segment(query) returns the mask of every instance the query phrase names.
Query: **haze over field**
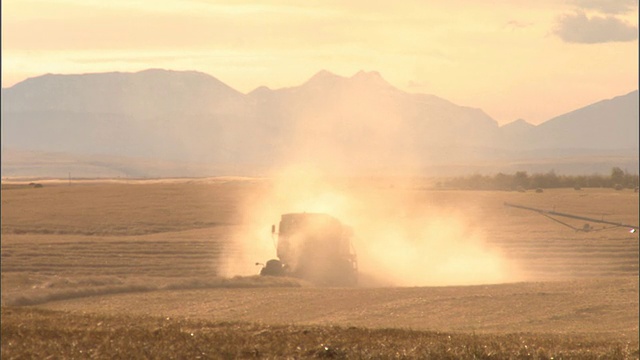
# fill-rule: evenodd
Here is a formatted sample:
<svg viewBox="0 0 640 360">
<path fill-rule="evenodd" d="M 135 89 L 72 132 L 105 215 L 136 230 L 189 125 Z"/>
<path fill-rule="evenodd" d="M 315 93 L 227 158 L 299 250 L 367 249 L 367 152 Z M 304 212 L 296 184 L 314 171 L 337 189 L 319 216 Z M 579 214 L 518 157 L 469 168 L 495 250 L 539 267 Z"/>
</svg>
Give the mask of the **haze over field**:
<svg viewBox="0 0 640 360">
<path fill-rule="evenodd" d="M 614 166 L 635 170 L 638 162 L 637 3 L 575 1 L 561 5 L 550 1 L 527 6 L 506 1 L 488 7 L 462 0 L 434 6 L 408 2 L 398 5 L 308 2 L 303 5 L 279 1 L 232 3 L 159 1 L 153 9 L 138 4 L 32 0 L 28 2 L 3 2 L 4 56 L 2 102 L 3 176 L 111 177 L 257 175 L 271 179 L 273 187 L 242 206 L 247 228 L 235 235 L 243 255 L 266 260 L 273 249 L 256 246 L 255 238 L 284 212 L 327 212 L 357 228 L 363 267 L 381 281 L 404 285 L 471 284 L 521 280 L 517 266 L 486 244 L 484 231 L 458 209 L 434 210 L 384 190 L 344 185 L 344 176 L 401 177 L 392 186 L 413 188 L 420 177 L 463 173 L 532 170 L 584 173 L 606 172 Z M 230 262 L 229 275 L 253 273 L 245 258 Z M 126 39 L 111 37 L 126 32 Z M 43 43 L 40 33 L 50 34 Z M 75 34 L 82 27 L 83 38 Z"/>
<path fill-rule="evenodd" d="M 358 358 L 638 358 L 638 189 L 640 104 L 638 90 L 638 0 L 445 1 L 281 0 L 8 0 L 2 2 L 1 174 L 2 358 L 110 357 L 163 358 L 179 356 L 191 358 L 307 357 Z"/>
<path fill-rule="evenodd" d="M 236 174 L 263 175 L 272 168 L 286 165 L 292 153 L 330 171 L 346 169 L 379 173 L 411 166 L 404 172 L 432 175 L 526 171 L 581 173 L 606 172 L 613 166 L 637 169 L 638 136 L 638 1 L 587 0 L 527 2 L 499 1 L 489 5 L 463 0 L 428 5 L 414 0 L 392 3 L 306 1 L 302 4 L 285 0 L 253 1 L 157 1 L 151 6 L 127 1 L 11 0 L 2 2 L 3 58 L 3 152 L 3 176 L 64 176 L 73 171 L 77 176 L 203 176 Z M 37 158 L 58 159 L 42 164 Z M 331 159 L 341 157 L 340 169 Z"/>
<path fill-rule="evenodd" d="M 382 183 L 377 185 L 360 180 L 347 180 L 333 177 L 311 166 L 294 165 L 274 171 L 269 189 L 248 198 L 240 207 L 246 227 L 232 237 L 241 251 L 230 257 L 224 270 L 225 275 L 250 275 L 256 273 L 251 261 L 259 258 L 262 262 L 275 257 L 275 243 L 277 236 L 270 239 L 268 229 L 280 219 L 280 214 L 293 213 L 330 213 L 352 228 L 355 233 L 353 244 L 357 253 L 362 285 L 422 286 L 483 284 L 522 281 L 527 277 L 520 272 L 518 263 L 502 253 L 498 247 L 490 245 L 487 241 L 484 227 L 474 227 L 469 215 L 480 210 L 478 203 L 463 204 L 459 202 L 451 206 L 435 205 L 433 199 L 418 191 L 407 191 L 401 190 L 421 185 L 411 180 L 396 180 L 393 187 Z"/>
<path fill-rule="evenodd" d="M 638 165 L 638 91 L 605 100 L 554 118 L 537 126 L 521 120 L 502 126 L 480 109 L 455 104 L 438 96 L 404 92 L 390 84 L 379 73 L 360 71 L 348 78 L 322 70 L 299 86 L 272 90 L 263 86 L 248 94 L 242 94 L 213 77 L 199 72 L 177 72 L 156 69 L 133 73 L 109 73 L 78 75 L 47 75 L 30 79 L 2 91 L 3 175 L 8 176 L 66 176 L 69 171 L 80 177 L 109 176 L 137 177 L 162 176 L 264 175 L 272 168 L 294 163 L 311 163 L 325 171 L 347 175 L 362 174 L 444 175 L 479 172 L 548 171 L 579 173 L 607 172 L 614 166 L 632 170 Z"/>
</svg>

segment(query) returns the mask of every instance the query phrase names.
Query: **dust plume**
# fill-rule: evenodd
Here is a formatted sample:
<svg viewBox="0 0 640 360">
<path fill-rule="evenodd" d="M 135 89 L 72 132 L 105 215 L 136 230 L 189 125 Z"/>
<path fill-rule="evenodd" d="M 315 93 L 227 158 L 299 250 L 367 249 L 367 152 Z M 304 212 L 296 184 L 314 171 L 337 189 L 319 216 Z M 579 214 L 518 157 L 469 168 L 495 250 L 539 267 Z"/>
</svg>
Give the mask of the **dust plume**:
<svg viewBox="0 0 640 360">
<path fill-rule="evenodd" d="M 402 132 L 412 128 L 401 122 L 407 117 L 393 90 L 383 86 L 376 92 L 367 91 L 371 81 L 381 81 L 375 76 L 358 74 L 349 80 L 345 79 L 331 98 L 316 99 L 315 113 L 295 113 L 289 142 L 280 148 L 282 166 L 271 170 L 269 186 L 253 196 L 244 206 L 244 228 L 235 238 L 239 258 L 230 260 L 225 269 L 226 275 L 248 275 L 257 273 L 256 261 L 265 262 L 276 257 L 276 240 L 270 232 L 271 224 L 277 224 L 282 213 L 328 213 L 354 229 L 354 241 L 362 283 L 403 286 L 484 284 L 517 281 L 516 268 L 498 252 L 485 244 L 481 229 L 471 228 L 464 213 L 432 204 L 423 191 L 417 191 L 414 181 L 420 176 L 420 159 L 429 156 L 413 148 L 413 144 L 403 141 L 414 137 Z"/>
<path fill-rule="evenodd" d="M 381 180 L 360 178 L 327 178 L 311 166 L 293 166 L 280 170 L 271 180 L 271 185 L 260 194 L 256 194 L 245 206 L 245 227 L 236 237 L 236 243 L 239 247 L 238 258 L 230 259 L 225 271 L 226 275 L 254 275 L 259 270 L 254 265 L 255 261 L 265 262 L 276 257 L 276 239 L 270 232 L 272 223 L 277 225 L 281 215 L 287 213 L 326 213 L 334 216 L 354 230 L 353 242 L 358 258 L 361 285 L 410 286 L 459 285 L 498 283 L 517 281 L 517 267 L 502 256 L 500 252 L 486 244 L 481 229 L 471 228 L 464 213 L 429 203 L 424 190 L 416 190 L 406 183 L 391 187 Z"/>
</svg>

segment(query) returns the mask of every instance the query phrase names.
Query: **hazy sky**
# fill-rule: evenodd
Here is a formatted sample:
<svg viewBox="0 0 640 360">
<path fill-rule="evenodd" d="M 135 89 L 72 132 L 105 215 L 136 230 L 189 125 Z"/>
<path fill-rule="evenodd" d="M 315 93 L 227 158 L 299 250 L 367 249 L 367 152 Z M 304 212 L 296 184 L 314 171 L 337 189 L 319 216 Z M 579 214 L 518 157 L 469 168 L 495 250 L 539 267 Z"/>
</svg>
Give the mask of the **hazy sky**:
<svg viewBox="0 0 640 360">
<path fill-rule="evenodd" d="M 501 124 L 521 118 L 535 124 L 602 99 L 624 94 L 638 88 L 638 0 L 496 0 L 492 1 L 456 0 L 436 1 L 314 0 L 224 1 L 200 0 L 3 0 L 2 5 L 2 87 L 8 87 L 26 78 L 48 73 L 76 73 L 143 70 L 149 68 L 203 71 L 244 93 L 263 84 L 273 88 L 299 85 L 321 69 L 349 77 L 359 70 L 378 71 L 391 84 L 406 91 L 433 94 L 458 104 L 481 108 Z"/>
</svg>

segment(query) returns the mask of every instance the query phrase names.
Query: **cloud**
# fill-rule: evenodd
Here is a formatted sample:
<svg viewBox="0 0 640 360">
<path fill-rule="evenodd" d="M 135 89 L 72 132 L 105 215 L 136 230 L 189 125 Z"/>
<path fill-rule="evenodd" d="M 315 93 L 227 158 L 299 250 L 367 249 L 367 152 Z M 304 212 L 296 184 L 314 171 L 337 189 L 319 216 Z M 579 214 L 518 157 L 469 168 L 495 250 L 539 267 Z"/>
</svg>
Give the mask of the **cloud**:
<svg viewBox="0 0 640 360">
<path fill-rule="evenodd" d="M 638 39 L 638 31 L 637 27 L 613 16 L 597 16 L 587 17 L 583 11 L 578 11 L 574 14 L 566 14 L 561 16 L 558 20 L 557 25 L 553 32 L 565 42 L 572 43 L 583 43 L 588 44 L 612 42 L 619 42 L 632 41 Z"/>
<path fill-rule="evenodd" d="M 572 4 L 582 9 L 589 10 L 594 10 L 606 14 L 623 14 L 628 12 L 638 7 L 638 0 L 573 0 Z"/>
</svg>

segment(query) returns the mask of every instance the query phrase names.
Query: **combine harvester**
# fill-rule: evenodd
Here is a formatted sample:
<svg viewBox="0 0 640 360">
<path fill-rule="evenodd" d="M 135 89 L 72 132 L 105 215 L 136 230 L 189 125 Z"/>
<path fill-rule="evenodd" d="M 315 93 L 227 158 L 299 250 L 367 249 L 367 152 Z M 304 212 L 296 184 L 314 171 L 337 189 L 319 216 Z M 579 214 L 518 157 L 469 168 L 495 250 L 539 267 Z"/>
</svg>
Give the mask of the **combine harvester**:
<svg viewBox="0 0 640 360">
<path fill-rule="evenodd" d="M 510 207 L 522 209 L 536 212 L 554 221 L 570 228 L 578 232 L 582 232 L 599 231 L 617 228 L 624 228 L 631 229 L 628 231 L 635 234 L 638 230 L 638 225 L 632 225 L 610 221 L 607 221 L 603 219 L 598 219 L 575 215 L 553 211 L 548 211 L 520 205 L 505 202 L 504 205 Z M 581 227 L 576 227 L 572 225 L 555 218 L 554 216 L 570 218 L 579 220 L 588 221 Z M 609 227 L 597 228 L 593 227 L 589 222 L 611 225 Z"/>
<path fill-rule="evenodd" d="M 291 213 L 282 215 L 278 230 L 272 224 L 272 237 L 278 236 L 276 249 L 278 259 L 271 259 L 264 264 L 256 263 L 256 265 L 263 265 L 259 275 L 270 276 L 290 276 L 306 280 L 319 285 L 332 286 L 353 286 L 357 284 L 358 273 L 357 258 L 351 240 L 353 233 L 352 229 L 330 215 L 318 213 Z"/>
</svg>

